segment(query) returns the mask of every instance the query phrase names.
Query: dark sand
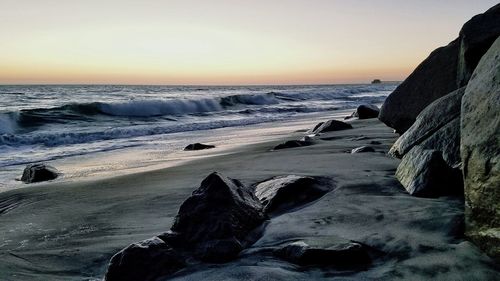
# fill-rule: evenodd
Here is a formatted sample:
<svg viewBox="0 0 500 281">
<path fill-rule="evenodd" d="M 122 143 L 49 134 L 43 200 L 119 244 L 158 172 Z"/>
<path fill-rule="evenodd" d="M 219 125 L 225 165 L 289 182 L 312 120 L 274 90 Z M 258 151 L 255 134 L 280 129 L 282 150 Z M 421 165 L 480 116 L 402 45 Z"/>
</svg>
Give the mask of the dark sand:
<svg viewBox="0 0 500 281">
<path fill-rule="evenodd" d="M 130 243 L 152 237 L 169 229 L 180 205 L 210 172 L 217 171 L 250 185 L 273 176 L 292 174 L 333 177 L 337 184 L 337 188 L 316 201 L 300 209 L 272 218 L 267 225 L 261 238 L 237 260 L 228 264 L 199 266 L 194 273 L 191 269 L 177 273 L 175 280 L 306 280 L 316 279 L 341 280 L 430 280 L 500 280 L 499 271 L 488 257 L 478 251 L 476 247 L 460 238 L 463 204 L 460 198 L 423 199 L 409 196 L 393 176 L 399 161 L 388 157 L 386 153 L 397 136 L 376 119 L 352 122 L 354 129 L 324 134 L 317 138 L 317 144 L 307 147 L 270 151 L 277 141 L 256 144 L 237 149 L 226 154 L 198 160 L 166 169 L 96 181 L 49 183 L 0 193 L 0 280 L 98 280 L 103 277 L 108 261 L 113 254 Z M 379 254 L 373 265 L 362 271 L 339 271 L 332 268 L 303 268 L 264 254 L 261 250 L 284 242 L 304 238 L 333 240 L 338 239 L 350 239 L 372 246 Z M 350 150 L 361 145 L 370 145 L 377 149 L 374 153 L 349 154 Z M 380 141 L 379 145 L 371 145 L 371 141 Z M 297 133 L 293 138 L 298 138 L 305 133 Z"/>
</svg>

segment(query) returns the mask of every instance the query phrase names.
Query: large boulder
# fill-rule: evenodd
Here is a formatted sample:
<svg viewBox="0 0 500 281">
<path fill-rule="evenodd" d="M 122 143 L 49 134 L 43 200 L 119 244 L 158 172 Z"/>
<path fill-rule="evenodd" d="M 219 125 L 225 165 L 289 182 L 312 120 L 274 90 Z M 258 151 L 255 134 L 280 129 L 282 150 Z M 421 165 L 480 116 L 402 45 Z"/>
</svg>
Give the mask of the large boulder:
<svg viewBox="0 0 500 281">
<path fill-rule="evenodd" d="M 414 70 L 412 74 L 389 95 L 381 108 L 379 119 L 400 134 L 404 133 L 414 122 L 420 112 L 433 101 L 449 93 L 458 88 L 466 85 L 479 60 L 493 42 L 500 34 L 500 3 L 482 14 L 476 16 L 464 24 L 457 39 L 453 41 L 448 45 L 435 50 Z"/>
<path fill-rule="evenodd" d="M 371 263 L 371 259 L 369 255 L 367 247 L 352 241 L 340 239 L 327 239 L 316 238 L 300 240 L 290 243 L 275 251 L 275 254 L 279 257 L 295 264 L 307 266 L 328 266 L 340 268 L 346 268 L 363 267 Z"/>
<path fill-rule="evenodd" d="M 462 96 L 465 92 L 465 86 L 449 94 L 434 101 L 421 112 L 418 116 L 415 123 L 402 135 L 398 139 L 390 149 L 389 154 L 394 157 L 401 158 L 416 145 L 420 145 L 425 148 L 439 150 L 443 152 L 443 156 L 450 166 L 454 166 L 460 162 L 459 151 L 459 120 Z"/>
<path fill-rule="evenodd" d="M 251 231 L 257 227 L 266 219 L 261 202 L 254 194 L 252 188 L 245 186 L 237 180 L 228 178 L 215 171 L 203 180 L 200 187 L 194 191 L 190 197 L 182 203 L 171 230 L 178 235 L 180 240 L 192 247 L 197 257 L 203 260 L 218 262 L 229 260 L 235 257 L 247 243 L 246 238 Z"/>
<path fill-rule="evenodd" d="M 457 78 L 458 86 L 466 86 L 474 70 L 482 57 L 500 34 L 500 5 L 499 3 L 482 14 L 476 15 L 463 26 L 459 35 L 460 41 L 460 45 L 458 67 Z"/>
<path fill-rule="evenodd" d="M 57 169 L 49 165 L 41 163 L 31 164 L 27 165 L 23 172 L 21 179 L 24 183 L 32 183 L 46 181 L 55 179 L 58 177 L 59 173 Z"/>
<path fill-rule="evenodd" d="M 410 195 L 422 197 L 435 197 L 443 195 L 458 194 L 462 191 L 460 170 L 451 168 L 444 160 L 441 151 L 425 149 L 419 146 L 416 146 L 404 156 L 396 171 L 396 177 L 404 187 Z"/>
<path fill-rule="evenodd" d="M 364 119 L 377 118 L 379 114 L 379 109 L 377 106 L 370 104 L 362 104 L 364 105 L 359 105 L 356 110 L 353 114 L 352 116 L 354 117 L 358 117 L 360 119 Z"/>
<path fill-rule="evenodd" d="M 387 125 L 395 129 L 397 133 L 402 134 L 414 123 L 416 118 L 423 109 L 433 101 L 457 89 L 456 75 L 458 58 L 459 44 L 458 40 L 454 40 L 449 45 L 437 49 L 430 54 L 386 99 L 380 110 L 379 119 Z"/>
<path fill-rule="evenodd" d="M 466 220 L 466 234 L 482 249 L 495 258 L 500 262 L 500 36 L 480 61 L 472 76 L 462 99 L 461 124 L 461 156 L 463 163 L 463 172 L 465 184 Z"/>
<path fill-rule="evenodd" d="M 318 199 L 326 193 L 331 190 L 331 183 L 312 177 L 292 175 L 287 175 L 285 176 L 278 176 L 260 183 L 255 186 L 255 196 L 260 199 L 264 207 L 266 213 L 279 212 L 291 209 L 312 201 Z"/>
<path fill-rule="evenodd" d="M 132 244 L 119 252 L 112 257 L 105 276 L 105 281 L 135 281 L 139 280 L 150 281 L 156 280 L 159 277 L 171 274 L 181 269 L 185 266 L 185 258 L 165 242 L 157 237 L 156 237 Z"/>
<path fill-rule="evenodd" d="M 313 131 L 314 134 L 327 132 L 343 130 L 348 129 L 353 129 L 352 125 L 341 121 L 335 120 L 332 119 L 322 123 L 316 125 Z"/>
</svg>

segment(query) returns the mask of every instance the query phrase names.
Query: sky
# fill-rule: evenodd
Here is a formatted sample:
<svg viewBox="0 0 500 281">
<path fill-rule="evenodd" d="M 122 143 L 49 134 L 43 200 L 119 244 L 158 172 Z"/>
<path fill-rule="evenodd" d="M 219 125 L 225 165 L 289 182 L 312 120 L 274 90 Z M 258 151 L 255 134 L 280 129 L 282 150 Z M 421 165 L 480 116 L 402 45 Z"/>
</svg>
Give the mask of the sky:
<svg viewBox="0 0 500 281">
<path fill-rule="evenodd" d="M 205 85 L 250 84 L 309 84 L 364 83 L 377 78 L 387 81 L 403 80 L 434 49 L 455 39 L 462 25 L 473 16 L 497 4 L 498 0 L 251 0 L 120 0 L 0 0 L 0 84 L 189 84 Z"/>
</svg>

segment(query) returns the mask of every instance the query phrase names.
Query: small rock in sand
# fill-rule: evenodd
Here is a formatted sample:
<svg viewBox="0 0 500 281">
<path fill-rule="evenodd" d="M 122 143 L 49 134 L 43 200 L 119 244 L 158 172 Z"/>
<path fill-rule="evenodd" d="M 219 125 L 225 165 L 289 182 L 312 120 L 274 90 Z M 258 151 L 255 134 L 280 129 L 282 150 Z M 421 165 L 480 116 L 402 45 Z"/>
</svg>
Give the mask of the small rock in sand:
<svg viewBox="0 0 500 281">
<path fill-rule="evenodd" d="M 41 163 L 31 164 L 27 165 L 23 172 L 21 180 L 26 183 L 32 183 L 45 181 L 52 180 L 57 178 L 59 174 L 58 170 L 52 166 Z"/>
<path fill-rule="evenodd" d="M 360 119 L 364 119 L 377 118 L 379 113 L 379 109 L 377 106 L 369 104 L 362 104 L 364 105 L 359 105 L 356 110 L 353 114 L 352 116 L 354 117 L 358 117 Z"/>
<path fill-rule="evenodd" d="M 191 151 L 207 149 L 215 148 L 215 146 L 214 145 L 210 145 L 199 143 L 193 143 L 195 144 L 190 144 L 183 149 L 186 151 Z"/>
<path fill-rule="evenodd" d="M 367 146 L 360 146 L 362 147 L 358 147 L 351 150 L 351 152 L 352 154 L 357 153 L 374 152 L 375 152 L 375 149 L 373 147 Z"/>
<path fill-rule="evenodd" d="M 315 126 L 315 128 L 312 132 L 316 134 L 319 133 L 334 131 L 349 129 L 353 129 L 352 125 L 341 121 L 335 120 L 329 120 L 327 121 L 319 124 Z"/>
<path fill-rule="evenodd" d="M 273 150 L 277 150 L 289 148 L 294 148 L 298 147 L 309 146 L 313 144 L 313 142 L 309 140 L 305 140 L 295 140 L 287 141 L 283 143 L 279 144 L 273 148 Z"/>
</svg>

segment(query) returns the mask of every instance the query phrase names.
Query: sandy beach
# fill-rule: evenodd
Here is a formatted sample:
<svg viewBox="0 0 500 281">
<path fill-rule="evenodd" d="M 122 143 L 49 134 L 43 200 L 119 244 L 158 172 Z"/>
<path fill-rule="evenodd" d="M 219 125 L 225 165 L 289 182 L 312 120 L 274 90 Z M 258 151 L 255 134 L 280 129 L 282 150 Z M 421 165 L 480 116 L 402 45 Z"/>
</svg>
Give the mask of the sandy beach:
<svg viewBox="0 0 500 281">
<path fill-rule="evenodd" d="M 394 176 L 399 160 L 385 155 L 398 135 L 376 119 L 350 121 L 354 129 L 325 133 L 314 138 L 315 145 L 272 151 L 275 145 L 289 139 L 299 139 L 319 120 L 311 120 L 299 130 L 282 139 L 240 146 L 221 154 L 190 161 L 168 168 L 96 180 L 40 184 L 0 193 L 0 231 L 2 235 L 0 243 L 0 280 L 101 280 L 112 255 L 129 244 L 163 233 L 169 229 L 180 205 L 209 173 L 216 171 L 249 185 L 279 175 L 300 175 L 330 177 L 335 184 L 335 188 L 319 199 L 299 208 L 271 218 L 267 223 L 260 239 L 253 245 L 241 253 L 238 259 L 226 264 L 205 264 L 181 270 L 173 276 L 174 280 L 296 280 L 402 280 L 494 280 L 500 273 L 491 260 L 463 238 L 463 198 L 444 197 L 433 199 L 413 197 L 407 194 Z M 369 246 L 374 254 L 373 263 L 363 270 L 340 270 L 331 268 L 301 267 L 267 255 L 265 249 L 290 240 L 312 238 L 352 240 Z M 351 154 L 351 149 L 367 144 L 375 148 L 375 152 Z"/>
</svg>

